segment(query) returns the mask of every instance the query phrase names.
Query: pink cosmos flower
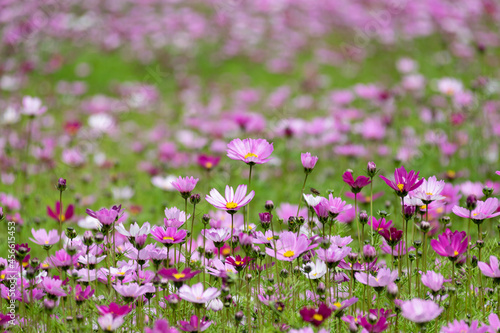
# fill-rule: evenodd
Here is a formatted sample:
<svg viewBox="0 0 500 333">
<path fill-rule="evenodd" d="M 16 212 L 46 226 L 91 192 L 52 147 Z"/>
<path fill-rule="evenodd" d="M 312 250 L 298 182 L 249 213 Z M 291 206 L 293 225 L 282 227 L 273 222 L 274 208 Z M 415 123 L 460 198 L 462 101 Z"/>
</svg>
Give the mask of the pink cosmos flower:
<svg viewBox="0 0 500 333">
<path fill-rule="evenodd" d="M 74 205 L 71 204 L 67 206 L 66 210 L 64 214 L 62 214 L 61 210 L 61 206 L 59 201 L 56 201 L 55 211 L 53 211 L 51 207 L 47 205 L 47 215 L 56 221 L 59 221 L 64 222 L 72 218 L 74 214 Z"/>
<path fill-rule="evenodd" d="M 103 331 L 108 332 L 112 332 L 118 329 L 124 322 L 124 318 L 122 317 L 115 317 L 111 314 L 106 314 L 98 318 L 98 322 Z"/>
<path fill-rule="evenodd" d="M 130 225 L 130 231 L 127 231 L 122 224 L 117 225 L 115 228 L 117 232 L 124 236 L 134 238 L 139 236 L 146 235 L 150 233 L 150 226 L 149 222 L 145 222 L 141 228 L 137 222 L 134 223 Z"/>
<path fill-rule="evenodd" d="M 496 171 L 495 173 L 500 176 L 500 171 Z"/>
<path fill-rule="evenodd" d="M 415 298 L 408 301 L 403 302 L 401 308 L 402 312 L 402 316 L 411 321 L 419 324 L 426 323 L 435 319 L 441 314 L 444 309 L 437 304 L 431 300 L 426 300 Z"/>
<path fill-rule="evenodd" d="M 210 190 L 210 195 L 206 195 L 206 201 L 213 205 L 214 207 L 225 210 L 232 215 L 242 207 L 248 204 L 253 198 L 255 194 L 253 190 L 247 195 L 247 185 L 239 185 L 236 190 L 236 194 L 233 189 L 233 188 L 226 184 L 225 194 L 225 198 L 215 189 Z"/>
<path fill-rule="evenodd" d="M 478 201 L 475 209 L 470 212 L 468 209 L 458 206 L 454 206 L 452 210 L 455 215 L 465 218 L 469 218 L 469 215 L 472 220 L 479 222 L 489 218 L 495 217 L 500 215 L 500 212 L 496 212 L 499 206 L 499 202 L 497 198 L 489 198 L 485 201 Z"/>
<path fill-rule="evenodd" d="M 153 327 L 154 328 L 145 328 L 145 333 L 178 333 L 178 330 L 174 327 L 170 327 L 168 321 L 164 319 L 157 319 L 155 323 Z"/>
<path fill-rule="evenodd" d="M 22 106 L 21 113 L 25 115 L 32 116 L 32 117 L 37 116 L 44 114 L 47 110 L 47 107 L 43 106 L 42 107 L 42 102 L 39 98 L 35 97 L 28 96 L 24 96 L 22 100 Z"/>
<path fill-rule="evenodd" d="M 494 256 L 490 256 L 490 263 L 488 264 L 484 262 L 478 262 L 478 266 L 483 274 L 484 275 L 494 279 L 498 281 L 500 281 L 500 274 L 499 263 L 498 258 Z"/>
<path fill-rule="evenodd" d="M 184 198 L 188 198 L 199 180 L 198 178 L 188 177 L 179 177 L 176 181 L 172 181 L 172 185 L 177 189 L 182 196 Z"/>
<path fill-rule="evenodd" d="M 424 179 L 418 180 L 419 171 L 416 173 L 412 170 L 408 173 L 403 165 L 402 167 L 396 169 L 394 173 L 394 182 L 385 177 L 381 175 L 380 178 L 382 178 L 387 185 L 394 189 L 397 195 L 401 197 L 405 197 L 409 192 L 416 189 L 423 183 Z"/>
<path fill-rule="evenodd" d="M 268 142 L 264 139 L 252 139 L 250 138 L 242 140 L 238 138 L 231 141 L 227 146 L 227 156 L 234 160 L 240 160 L 246 163 L 251 165 L 256 164 L 262 164 L 267 162 L 271 159 L 269 157 L 274 150 L 273 143 Z"/>
<path fill-rule="evenodd" d="M 318 158 L 317 156 L 313 156 L 308 152 L 301 154 L 301 161 L 303 166 L 306 173 L 310 173 L 314 168 L 318 160 Z"/>
<path fill-rule="evenodd" d="M 205 290 L 201 282 L 192 286 L 184 285 L 179 289 L 179 296 L 180 298 L 192 303 L 196 303 L 200 304 L 208 302 L 218 297 L 221 292 L 216 288 L 209 288 Z"/>
<path fill-rule="evenodd" d="M 314 248 L 318 245 L 316 244 L 311 245 L 312 241 L 303 234 L 297 236 L 295 232 L 286 231 L 281 233 L 279 239 L 275 243 L 271 243 L 271 248 L 266 248 L 266 253 L 272 257 L 274 257 L 279 260 L 286 261 L 292 261 L 298 257 L 303 253 Z M 275 252 L 274 248 L 276 248 L 276 257 Z"/>
<path fill-rule="evenodd" d="M 164 227 L 156 227 L 150 232 L 154 239 L 168 247 L 175 244 L 182 242 L 186 237 L 187 233 L 185 229 L 178 229 L 174 227 L 162 228 Z"/>
<path fill-rule="evenodd" d="M 41 283 L 42 286 L 46 293 L 50 295 L 58 297 L 65 296 L 68 294 L 61 287 L 63 282 L 62 280 L 54 279 L 50 277 L 44 277 Z"/>
<path fill-rule="evenodd" d="M 424 285 L 429 288 L 434 292 L 437 292 L 441 290 L 445 281 L 443 275 L 440 274 L 433 271 L 427 271 L 426 273 L 422 275 L 421 280 Z"/>
<path fill-rule="evenodd" d="M 204 229 L 200 232 L 205 238 L 210 240 L 215 243 L 222 243 L 228 240 L 230 236 L 230 230 L 225 228 L 221 228 L 215 229 L 211 228 L 213 229 Z"/>
<path fill-rule="evenodd" d="M 371 286 L 375 288 L 380 288 L 385 287 L 396 280 L 398 276 L 398 271 L 396 270 L 392 271 L 392 273 L 390 269 L 381 268 L 378 272 L 376 277 L 375 277 L 368 273 L 360 272 L 355 273 L 356 280 L 363 284 Z"/>
<path fill-rule="evenodd" d="M 44 229 L 37 230 L 33 229 L 32 228 L 32 232 L 33 238 L 30 238 L 31 241 L 36 244 L 44 246 L 51 246 L 55 244 L 59 241 L 60 238 L 58 234 L 57 230 L 51 230 L 47 233 L 48 232 Z"/>
<path fill-rule="evenodd" d="M 116 206 L 112 206 L 114 207 L 110 209 L 104 208 L 99 209 L 101 210 L 96 211 L 90 210 L 92 209 L 87 209 L 86 212 L 88 215 L 98 220 L 101 224 L 106 225 L 110 225 L 118 219 L 119 214 L 119 210 L 115 209 Z"/>
<path fill-rule="evenodd" d="M 471 322 L 470 327 L 469 326 L 464 320 L 458 321 L 459 320 L 454 320 L 453 322 L 448 324 L 447 326 L 443 326 L 441 329 L 440 333 L 455 333 L 459 332 L 474 333 L 483 333 L 488 332 L 489 328 L 490 327 L 486 326 L 479 327 L 479 321 L 475 320 Z"/>
<path fill-rule="evenodd" d="M 437 181 L 436 176 L 428 177 L 428 180 L 424 179 L 422 185 L 414 191 L 413 190 L 412 196 L 416 198 L 421 199 L 423 203 L 428 204 L 433 201 L 446 199 L 446 197 L 440 194 L 444 190 L 445 183 L 443 180 Z"/>
<path fill-rule="evenodd" d="M 118 285 L 113 285 L 114 288 L 126 301 L 135 299 L 147 293 L 153 293 L 156 291 L 155 287 L 151 284 L 140 285 L 136 283 L 131 283 L 127 285 L 122 284 Z"/>
</svg>

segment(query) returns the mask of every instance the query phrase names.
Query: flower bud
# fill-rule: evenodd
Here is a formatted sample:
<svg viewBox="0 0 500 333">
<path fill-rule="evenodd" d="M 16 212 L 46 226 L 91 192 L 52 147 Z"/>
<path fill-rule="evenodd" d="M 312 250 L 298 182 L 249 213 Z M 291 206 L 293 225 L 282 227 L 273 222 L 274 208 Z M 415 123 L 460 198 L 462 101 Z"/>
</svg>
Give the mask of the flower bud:
<svg viewBox="0 0 500 333">
<path fill-rule="evenodd" d="M 242 311 L 238 311 L 237 313 L 236 311 L 235 317 L 235 321 L 238 323 L 242 321 L 243 320 L 244 314 Z"/>
<path fill-rule="evenodd" d="M 94 239 L 97 244 L 101 244 L 104 240 L 104 236 L 101 232 L 97 232 L 94 238 Z"/>
<path fill-rule="evenodd" d="M 322 282 L 320 282 L 317 287 L 317 292 L 319 295 L 323 295 L 326 291 L 326 287 L 324 283 Z"/>
<path fill-rule="evenodd" d="M 368 245 L 364 245 L 363 250 L 363 256 L 365 261 L 369 263 L 373 261 L 377 255 L 377 252 L 375 248 L 371 245 L 367 244 Z"/>
<path fill-rule="evenodd" d="M 61 191 L 61 192 L 66 190 L 67 186 L 66 181 L 67 180 L 63 178 L 59 178 L 58 182 L 56 186 L 57 190 Z"/>
<path fill-rule="evenodd" d="M 367 163 L 367 176 L 371 178 L 375 176 L 377 172 L 377 168 L 375 163 L 371 161 Z"/>
<path fill-rule="evenodd" d="M 389 298 L 389 299 L 393 300 L 397 297 L 398 293 L 398 288 L 396 284 L 394 283 L 392 283 L 387 286 L 387 294 Z"/>
<path fill-rule="evenodd" d="M 69 227 L 67 228 L 65 233 L 68 238 L 72 240 L 73 239 L 77 237 L 77 232 L 73 229 L 75 228 Z"/>
<path fill-rule="evenodd" d="M 194 204 L 198 204 L 201 200 L 201 198 L 200 194 L 197 193 L 190 196 L 190 203 L 196 205 Z"/>
<path fill-rule="evenodd" d="M 354 263 L 357 262 L 358 258 L 358 254 L 353 252 L 352 252 L 348 254 L 347 258 L 350 263 Z"/>
<path fill-rule="evenodd" d="M 476 195 L 472 194 L 468 196 L 466 200 L 466 205 L 467 209 L 471 211 L 475 209 L 477 205 L 477 199 Z"/>
<path fill-rule="evenodd" d="M 431 226 L 429 222 L 425 221 L 422 221 L 420 225 L 420 230 L 425 233 L 427 233 L 430 229 Z"/>
<path fill-rule="evenodd" d="M 265 209 L 269 212 L 270 212 L 274 209 L 274 205 L 273 201 L 269 200 L 267 201 L 266 201 L 265 205 Z"/>
<path fill-rule="evenodd" d="M 91 231 L 89 230 L 88 230 L 84 232 L 83 237 L 83 244 L 87 246 L 91 246 L 93 243 L 93 235 Z"/>
<path fill-rule="evenodd" d="M 486 186 L 485 186 L 482 191 L 486 198 L 492 197 L 491 196 L 493 193 L 493 188 Z"/>
<path fill-rule="evenodd" d="M 288 278 L 289 274 L 289 271 L 286 269 L 282 269 L 280 273 L 280 277 L 282 277 L 284 279 Z"/>
<path fill-rule="evenodd" d="M 363 225 L 367 223 L 368 221 L 368 215 L 366 211 L 361 211 L 359 215 L 359 222 Z"/>
<path fill-rule="evenodd" d="M 208 214 L 204 214 L 202 217 L 202 222 L 204 225 L 208 224 L 210 220 L 210 216 Z"/>
</svg>

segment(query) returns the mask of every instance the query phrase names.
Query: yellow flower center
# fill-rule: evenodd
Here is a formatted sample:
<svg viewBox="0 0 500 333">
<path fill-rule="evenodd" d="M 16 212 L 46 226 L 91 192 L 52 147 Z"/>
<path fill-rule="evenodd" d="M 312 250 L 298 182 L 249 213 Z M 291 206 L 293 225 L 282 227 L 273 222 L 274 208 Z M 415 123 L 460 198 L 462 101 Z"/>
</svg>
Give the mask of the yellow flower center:
<svg viewBox="0 0 500 333">
<path fill-rule="evenodd" d="M 454 251 L 454 256 L 458 256 L 459 252 L 458 254 L 458 251 Z"/>
<path fill-rule="evenodd" d="M 316 276 L 317 276 L 318 273 L 315 273 L 311 275 Z"/>
<path fill-rule="evenodd" d="M 5 274 L 2 274 L 0 277 L 2 279 L 6 278 L 5 277 Z"/>
<path fill-rule="evenodd" d="M 50 243 L 49 242 L 47 239 L 45 242 L 46 245 Z"/>
<path fill-rule="evenodd" d="M 422 205 L 420 208 L 420 209 L 425 210 L 427 206 L 426 205 Z"/>
<path fill-rule="evenodd" d="M 226 208 L 229 209 L 233 209 L 237 208 L 238 204 L 237 206 L 237 203 L 233 202 L 227 202 L 226 204 Z"/>
<path fill-rule="evenodd" d="M 289 258 L 293 256 L 294 256 L 295 252 L 294 254 L 294 251 L 289 250 L 287 251 L 283 254 L 284 257 Z"/>
<path fill-rule="evenodd" d="M 50 266 L 46 263 L 45 263 L 41 265 L 43 266 L 42 267 L 46 268 Z"/>
<path fill-rule="evenodd" d="M 224 249 L 223 249 L 221 253 L 224 255 L 228 255 L 230 252 L 230 248 L 226 248 Z"/>
<path fill-rule="evenodd" d="M 231 269 L 227 269 L 227 272 L 231 273 L 235 272 Z"/>
<path fill-rule="evenodd" d="M 404 186 L 405 185 L 400 183 L 398 184 L 397 185 L 398 190 L 399 188 L 399 191 L 403 191 Z"/>
<path fill-rule="evenodd" d="M 66 219 L 64 215 L 61 214 L 60 216 L 60 220 L 61 222 L 65 222 L 65 218 Z"/>
<path fill-rule="evenodd" d="M 432 196 L 434 194 L 431 192 L 426 192 L 426 195 Z"/>
<path fill-rule="evenodd" d="M 478 215 L 478 213 L 474 213 L 471 215 L 476 216 Z"/>
<path fill-rule="evenodd" d="M 333 305 L 338 308 L 340 308 L 342 306 L 340 302 L 335 302 Z"/>
<path fill-rule="evenodd" d="M 178 280 L 179 279 L 184 278 L 186 275 L 182 273 L 175 273 L 177 274 L 173 274 L 173 277 Z"/>
<path fill-rule="evenodd" d="M 314 314 L 313 317 L 314 320 L 319 321 L 323 321 L 323 316 L 319 314 Z"/>
<path fill-rule="evenodd" d="M 251 153 L 250 152 L 248 153 L 243 157 L 246 159 L 250 157 L 256 157 L 257 159 L 258 155 L 257 154 Z"/>
<path fill-rule="evenodd" d="M 235 261 L 235 264 L 237 265 L 241 265 L 244 263 L 241 261 Z"/>
<path fill-rule="evenodd" d="M 448 88 L 447 90 L 446 88 L 445 94 L 451 96 L 455 94 L 455 90 L 452 88 Z"/>
<path fill-rule="evenodd" d="M 450 178 L 454 178 L 456 176 L 456 172 L 453 170 L 449 170 L 448 169 L 447 174 Z"/>
<path fill-rule="evenodd" d="M 274 238 L 271 236 L 272 237 L 267 237 L 267 240 L 270 241 Z"/>
<path fill-rule="evenodd" d="M 366 196 L 365 199 L 365 201 L 370 202 L 371 201 L 371 197 L 370 196 Z"/>
<path fill-rule="evenodd" d="M 121 275 L 122 275 L 122 276 L 126 274 L 125 272 L 119 272 L 116 274 Z"/>
<path fill-rule="evenodd" d="M 174 238 L 173 237 L 169 237 L 165 236 L 164 238 L 163 236 L 163 240 L 169 240 L 174 241 Z"/>
<path fill-rule="evenodd" d="M 206 162 L 205 165 L 206 168 L 209 169 L 213 167 L 213 163 L 209 162 Z"/>
<path fill-rule="evenodd" d="M 436 209 L 436 212 L 439 214 L 443 213 L 444 210 L 443 207 L 440 207 Z"/>
</svg>

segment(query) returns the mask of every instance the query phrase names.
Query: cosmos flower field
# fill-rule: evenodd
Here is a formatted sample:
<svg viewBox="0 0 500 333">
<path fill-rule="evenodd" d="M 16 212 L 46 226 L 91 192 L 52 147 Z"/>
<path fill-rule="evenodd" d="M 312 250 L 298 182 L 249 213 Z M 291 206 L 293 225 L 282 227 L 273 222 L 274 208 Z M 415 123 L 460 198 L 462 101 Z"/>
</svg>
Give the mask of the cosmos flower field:
<svg viewBox="0 0 500 333">
<path fill-rule="evenodd" d="M 0 325 L 5 332 L 137 332 L 158 333 L 191 332 L 391 332 L 500 333 L 500 33 L 500 2 L 493 0 L 250 0 L 39 0 L 0 0 Z"/>
</svg>

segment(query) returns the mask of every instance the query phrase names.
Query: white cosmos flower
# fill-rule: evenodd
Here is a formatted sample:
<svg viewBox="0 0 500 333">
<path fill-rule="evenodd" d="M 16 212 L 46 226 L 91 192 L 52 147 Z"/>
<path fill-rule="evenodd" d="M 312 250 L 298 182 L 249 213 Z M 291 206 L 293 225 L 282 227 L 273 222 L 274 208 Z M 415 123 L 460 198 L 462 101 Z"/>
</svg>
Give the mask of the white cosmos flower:
<svg viewBox="0 0 500 333">
<path fill-rule="evenodd" d="M 177 176 L 169 175 L 164 177 L 160 176 L 156 176 L 152 177 L 151 181 L 153 185 L 163 190 L 168 191 L 172 191 L 176 190 L 174 186 L 173 187 L 172 182 L 177 180 Z"/>
<path fill-rule="evenodd" d="M 301 270 L 306 277 L 310 279 L 319 279 L 324 276 L 327 272 L 327 268 L 326 263 L 319 259 L 317 259 L 316 262 L 311 262 L 305 265 L 304 264 Z M 305 266 L 307 266 L 311 267 L 311 271 L 307 274 L 304 270 Z"/>
<path fill-rule="evenodd" d="M 151 228 L 149 222 L 145 222 L 141 228 L 137 222 L 136 222 L 130 226 L 130 231 L 127 231 L 122 224 L 115 226 L 116 231 L 121 234 L 127 237 L 135 237 L 149 234 Z"/>
</svg>

